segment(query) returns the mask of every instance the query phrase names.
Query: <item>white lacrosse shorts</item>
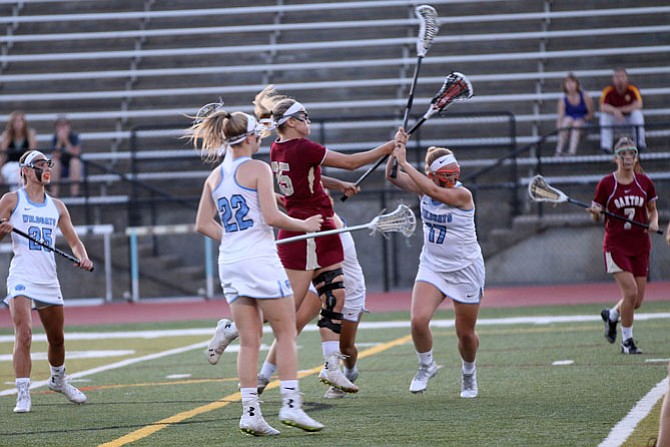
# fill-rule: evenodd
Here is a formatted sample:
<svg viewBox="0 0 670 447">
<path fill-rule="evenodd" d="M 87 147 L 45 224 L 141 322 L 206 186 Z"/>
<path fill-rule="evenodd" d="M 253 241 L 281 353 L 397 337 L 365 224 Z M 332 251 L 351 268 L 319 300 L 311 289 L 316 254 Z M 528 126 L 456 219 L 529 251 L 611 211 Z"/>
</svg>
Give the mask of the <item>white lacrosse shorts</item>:
<svg viewBox="0 0 670 447">
<path fill-rule="evenodd" d="M 365 312 L 366 294 L 366 287 L 364 274 L 358 260 L 353 238 L 349 232 L 340 234 L 344 252 L 344 260 L 342 267 L 344 275 L 345 295 L 345 300 L 343 308 L 343 319 L 352 322 L 358 322 L 361 314 Z"/>
<path fill-rule="evenodd" d="M 479 258 L 471 264 L 463 269 L 452 272 L 436 272 L 420 264 L 415 281 L 419 281 L 426 282 L 434 286 L 447 297 L 458 302 L 468 304 L 479 304 L 483 295 L 485 279 L 485 268 L 483 259 Z"/>
<path fill-rule="evenodd" d="M 247 260 L 243 262 L 227 264 L 219 263 L 219 277 L 225 298 L 229 304 L 241 296 L 257 299 L 273 299 L 291 296 L 293 292 L 289 281 L 281 262 L 278 257 L 274 256 L 269 258 L 262 258 Z"/>
<path fill-rule="evenodd" d="M 10 300 L 18 296 L 23 296 L 33 300 L 34 307 L 39 309 L 53 305 L 63 305 L 64 302 L 58 281 L 50 284 L 36 284 L 24 279 L 14 278 L 8 279 L 7 284 L 8 295 L 4 298 L 4 302 L 8 305 Z"/>
</svg>

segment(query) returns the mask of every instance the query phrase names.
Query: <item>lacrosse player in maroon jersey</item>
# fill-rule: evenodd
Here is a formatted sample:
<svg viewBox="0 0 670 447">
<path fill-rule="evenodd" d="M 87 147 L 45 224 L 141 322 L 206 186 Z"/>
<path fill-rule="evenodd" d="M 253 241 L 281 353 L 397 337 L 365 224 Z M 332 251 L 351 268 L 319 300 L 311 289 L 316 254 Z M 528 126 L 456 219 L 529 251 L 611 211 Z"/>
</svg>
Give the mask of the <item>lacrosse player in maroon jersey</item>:
<svg viewBox="0 0 670 447">
<path fill-rule="evenodd" d="M 620 288 L 622 297 L 612 309 L 602 309 L 601 316 L 604 323 L 606 339 L 611 343 L 615 343 L 617 332 L 616 328 L 620 316 L 622 333 L 621 352 L 627 354 L 641 354 L 633 338 L 634 310 L 640 307 L 643 301 L 647 282 L 649 257 L 651 248 L 649 233 L 657 231 L 659 227 L 656 205 L 657 196 L 653 182 L 642 170 L 638 157 L 638 150 L 631 138 L 625 137 L 619 140 L 614 148 L 617 170 L 599 180 L 591 207 L 587 209 L 596 221 L 600 219 L 603 209 L 626 219 L 648 224 L 648 229 L 617 219 L 605 217 L 605 232 L 603 245 L 604 259 L 607 273 L 612 274 Z"/>
<path fill-rule="evenodd" d="M 476 376 L 476 356 L 479 345 L 479 338 L 475 328 L 485 283 L 485 267 L 475 228 L 475 205 L 471 192 L 458 181 L 460 169 L 454 154 L 448 148 L 428 147 L 425 160 L 427 176 L 420 172 L 407 161 L 405 144 L 408 136 L 400 129 L 394 154 L 387 163 L 386 176 L 397 187 L 419 195 L 421 202 L 421 215 L 423 223 L 424 243 L 412 295 L 411 314 L 411 327 L 412 337 L 419 362 L 419 368 L 410 385 L 410 393 L 421 393 L 425 391 L 429 380 L 437 374 L 438 366 L 433 357 L 433 339 L 429 324 L 436 310 L 446 297 L 453 301 L 458 348 L 462 361 L 461 398 L 474 398 L 479 394 Z M 394 157 L 403 171 L 397 173 L 397 178 L 390 177 Z"/>
<path fill-rule="evenodd" d="M 340 154 L 308 139 L 310 132 L 310 120 L 304 106 L 294 99 L 278 93 L 273 86 L 268 86 L 256 96 L 254 101 L 256 115 L 261 119 L 271 119 L 279 138 L 272 143 L 270 151 L 271 164 L 280 192 L 286 199 L 286 211 L 292 217 L 303 218 L 316 214 L 324 215 L 323 230 L 336 229 L 332 203 L 321 182 L 321 165 L 353 170 L 370 163 L 393 151 L 394 142 L 390 141 L 374 149 L 353 154 Z M 341 354 L 339 344 L 343 316 L 342 311 L 345 297 L 342 264 L 344 257 L 340 235 L 327 236 L 299 241 L 279 246 L 279 254 L 293 288 L 298 308 L 306 295 L 310 282 L 314 284 L 322 301 L 322 308 L 318 322 L 325 362 L 319 377 L 322 382 L 349 393 L 357 393 L 358 387 L 345 377 L 340 368 Z M 301 234 L 296 232 L 279 230 L 278 240 Z"/>
<path fill-rule="evenodd" d="M 263 316 L 269 321 L 276 338 L 279 352 L 280 389 L 282 396 L 279 418 L 282 423 L 309 431 L 320 431 L 324 426 L 307 415 L 301 408 L 302 402 L 297 375 L 297 355 L 294 302 L 289 281 L 278 256 L 272 226 L 305 231 L 319 231 L 323 217 L 317 214 L 305 219 L 292 218 L 278 210 L 274 195 L 271 172 L 267 163 L 251 158 L 259 150 L 264 128 L 253 116 L 241 112 L 229 113 L 218 106 L 195 121 L 187 133 L 196 148 L 202 151 L 208 161 L 219 160 L 221 147 L 231 155 L 212 171 L 205 182 L 196 217 L 196 228 L 199 233 L 219 241 L 219 275 L 226 300 L 229 304 L 241 340 L 237 366 L 243 410 L 239 425 L 242 431 L 255 436 L 278 435 L 279 431 L 270 426 L 262 416 L 256 386 L 256 371 L 261 340 Z"/>
</svg>

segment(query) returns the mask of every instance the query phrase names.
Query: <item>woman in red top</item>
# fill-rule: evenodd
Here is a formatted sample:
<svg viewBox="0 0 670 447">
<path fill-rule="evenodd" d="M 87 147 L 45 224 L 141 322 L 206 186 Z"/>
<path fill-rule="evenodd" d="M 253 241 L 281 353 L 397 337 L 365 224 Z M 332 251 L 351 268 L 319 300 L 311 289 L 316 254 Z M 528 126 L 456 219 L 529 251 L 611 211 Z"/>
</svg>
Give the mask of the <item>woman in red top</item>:
<svg viewBox="0 0 670 447">
<path fill-rule="evenodd" d="M 603 248 L 607 272 L 613 275 L 622 292 L 622 297 L 616 305 L 610 309 L 603 309 L 601 314 L 605 327 L 605 336 L 610 343 L 614 343 L 616 339 L 616 327 L 620 315 L 622 334 L 621 352 L 628 354 L 641 354 L 633 339 L 633 330 L 634 310 L 641 306 L 647 283 L 649 257 L 651 248 L 649 233 L 657 231 L 659 227 L 656 205 L 657 196 L 653 182 L 642 170 L 638 158 L 638 151 L 633 141 L 626 137 L 620 139 L 615 146 L 617 170 L 601 179 L 597 185 L 595 197 L 589 210 L 595 220 L 599 220 L 603 209 L 630 220 L 649 224 L 648 229 L 617 219 L 605 216 L 605 232 Z"/>
<path fill-rule="evenodd" d="M 325 218 L 321 230 L 335 229 L 333 205 L 321 182 L 321 165 L 352 170 L 370 163 L 392 152 L 395 144 L 392 140 L 372 150 L 350 154 L 338 153 L 308 139 L 311 121 L 303 105 L 294 99 L 278 93 L 273 86 L 268 86 L 255 97 L 255 114 L 262 119 L 271 119 L 280 137 L 272 143 L 270 151 L 271 165 L 281 193 L 286 198 L 285 207 L 288 215 L 295 218 L 303 218 L 320 213 Z M 293 289 L 297 307 L 299 307 L 307 293 L 310 282 L 314 283 L 323 304 L 318 323 L 320 330 L 325 366 L 319 376 L 322 382 L 349 393 L 356 393 L 359 389 L 346 378 L 340 369 L 339 341 L 342 324 L 342 310 L 344 302 L 344 291 L 342 267 L 344 256 L 339 234 L 279 245 L 279 256 L 285 268 Z M 301 234 L 281 229 L 278 234 L 278 240 Z"/>
</svg>

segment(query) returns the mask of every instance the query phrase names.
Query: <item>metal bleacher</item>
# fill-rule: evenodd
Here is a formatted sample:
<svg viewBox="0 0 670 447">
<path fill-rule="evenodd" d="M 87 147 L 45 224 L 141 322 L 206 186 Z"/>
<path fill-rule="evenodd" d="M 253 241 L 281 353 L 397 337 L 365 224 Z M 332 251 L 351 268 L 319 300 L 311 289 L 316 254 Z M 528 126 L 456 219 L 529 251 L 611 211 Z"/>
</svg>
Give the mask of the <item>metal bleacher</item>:
<svg viewBox="0 0 670 447">
<path fill-rule="evenodd" d="M 180 137 L 192 114 L 202 105 L 222 97 L 230 110 L 252 111 L 252 97 L 269 83 L 304 103 L 313 119 L 313 136 L 334 150 L 353 151 L 370 148 L 389 138 L 402 119 L 416 61 L 415 47 L 418 25 L 413 9 L 421 2 L 393 0 L 378 1 L 266 0 L 247 1 L 179 0 L 0 0 L 0 123 L 14 109 L 26 110 L 29 125 L 37 130 L 40 147 L 47 148 L 56 116 L 66 113 L 82 137 L 87 168 L 87 197 L 64 197 L 73 213 L 86 211 L 86 224 L 113 224 L 114 288 L 125 287 L 128 255 L 123 231 L 140 212 L 154 213 L 139 225 L 192 223 L 199 190 L 209 169 Z M 437 9 L 442 27 L 423 62 L 412 113 L 413 118 L 422 114 L 449 71 L 465 72 L 474 85 L 475 97 L 451 107 L 443 117 L 430 119 L 415 138 L 423 145 L 438 144 L 456 148 L 465 176 L 498 163 L 497 158 L 511 150 L 543 139 L 537 150 L 503 162 L 499 171 L 491 174 L 494 189 L 478 191 L 478 215 L 490 218 L 478 225 L 484 249 L 491 254 L 489 234 L 500 227 L 512 226 L 507 173 L 514 169 L 521 184 L 541 162 L 545 176 L 571 194 L 584 194 L 583 182 L 592 182 L 612 160 L 599 152 L 597 132 L 588 132 L 576 157 L 551 158 L 554 126 L 561 79 L 570 71 L 578 76 L 584 89 L 596 100 L 615 67 L 624 66 L 644 97 L 649 149 L 643 163 L 655 180 L 668 184 L 670 117 L 670 7 L 665 0 L 477 0 L 436 0 L 426 2 Z M 182 262 L 198 266 L 202 259 L 194 255 L 199 239 L 190 240 L 188 249 L 171 237 L 144 249 L 146 257 L 171 254 L 172 258 L 156 260 L 151 284 L 164 296 L 177 289 L 183 294 L 194 293 L 193 278 L 174 267 Z M 369 237 L 359 245 L 360 258 L 371 278 L 385 277 L 377 258 L 378 242 Z M 366 194 L 346 210 L 351 222 L 366 221 L 382 204 Z M 371 177 L 366 189 L 384 188 L 380 172 Z M 191 206 L 181 216 L 176 211 L 185 201 Z M 141 274 L 152 276 L 152 270 L 144 265 Z M 161 197 L 156 191 L 168 192 L 173 198 Z"/>
</svg>

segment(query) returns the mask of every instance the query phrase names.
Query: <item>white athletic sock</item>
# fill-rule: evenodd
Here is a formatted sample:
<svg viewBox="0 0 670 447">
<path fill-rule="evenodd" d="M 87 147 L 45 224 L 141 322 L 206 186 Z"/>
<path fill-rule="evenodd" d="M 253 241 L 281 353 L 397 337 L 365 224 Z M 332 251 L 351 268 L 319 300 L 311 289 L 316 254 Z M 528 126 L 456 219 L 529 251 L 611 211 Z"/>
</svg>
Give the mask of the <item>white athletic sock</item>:
<svg viewBox="0 0 670 447">
<path fill-rule="evenodd" d="M 430 365 L 434 362 L 433 357 L 433 353 L 431 349 L 430 351 L 423 353 L 416 352 L 419 360 L 420 365 Z"/>
<path fill-rule="evenodd" d="M 253 387 L 249 388 L 240 388 L 240 390 L 242 398 L 242 402 L 245 403 L 255 400 L 258 400 L 258 395 L 257 388 Z"/>
<path fill-rule="evenodd" d="M 619 313 L 616 307 L 616 306 L 609 310 L 609 320 L 613 322 L 614 322 L 618 321 L 619 317 Z"/>
<path fill-rule="evenodd" d="M 351 381 L 351 377 L 355 376 L 358 372 L 358 369 L 356 365 L 352 368 L 351 369 L 345 366 L 343 368 L 344 375 Z"/>
<path fill-rule="evenodd" d="M 15 381 L 16 388 L 18 389 L 20 385 L 25 385 L 29 387 L 30 383 L 30 379 L 29 377 L 27 378 L 16 378 Z"/>
<path fill-rule="evenodd" d="M 324 358 L 327 358 L 336 353 L 339 353 L 339 341 L 326 341 L 322 342 L 322 350 Z"/>
<path fill-rule="evenodd" d="M 299 384 L 298 380 L 283 380 L 285 381 L 280 381 L 280 392 L 282 396 L 288 395 L 294 393 L 299 392 Z"/>
<path fill-rule="evenodd" d="M 622 337 L 624 341 L 629 339 L 632 338 L 633 338 L 633 327 L 626 327 L 622 326 L 621 328 L 622 332 Z"/>
<path fill-rule="evenodd" d="M 55 378 L 55 379 L 59 380 L 63 378 L 65 373 L 65 369 L 64 365 L 58 366 L 60 367 L 55 367 L 50 365 L 50 369 L 51 377 Z"/>
<path fill-rule="evenodd" d="M 270 380 L 271 376 L 273 375 L 277 368 L 276 365 L 275 365 L 271 363 L 266 360 L 263 364 L 259 375 L 265 378 L 265 379 Z"/>
<path fill-rule="evenodd" d="M 471 374 L 475 372 L 476 370 L 476 361 L 474 362 L 468 362 L 462 361 L 462 373 L 465 374 Z"/>
</svg>

